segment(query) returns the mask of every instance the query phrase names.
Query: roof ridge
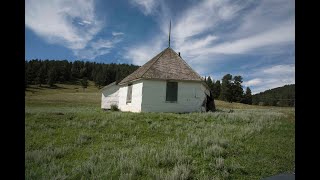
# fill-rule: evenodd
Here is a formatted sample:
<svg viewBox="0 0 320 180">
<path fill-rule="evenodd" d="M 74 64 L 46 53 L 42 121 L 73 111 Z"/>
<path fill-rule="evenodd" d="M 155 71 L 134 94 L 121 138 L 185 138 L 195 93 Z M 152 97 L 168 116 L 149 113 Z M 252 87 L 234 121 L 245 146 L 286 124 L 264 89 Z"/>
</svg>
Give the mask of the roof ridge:
<svg viewBox="0 0 320 180">
<path fill-rule="evenodd" d="M 182 58 L 178 54 L 178 53 L 171 48 L 167 47 L 162 51 L 150 60 L 135 71 L 126 77 L 119 83 L 120 85 L 137 79 L 166 79 L 187 80 L 202 81 L 203 83 L 203 78 Z"/>
<path fill-rule="evenodd" d="M 144 73 L 145 75 L 147 71 L 148 73 L 149 69 L 153 66 L 154 63 L 155 65 L 155 61 L 156 63 L 163 54 L 165 50 L 169 48 L 167 48 L 164 50 L 162 51 L 160 55 L 150 66 L 141 76 L 141 79 L 144 75 Z"/>
<path fill-rule="evenodd" d="M 184 64 L 185 64 L 195 73 L 197 74 L 195 75 L 198 75 L 202 81 L 202 76 L 201 76 L 194 70 L 193 70 L 189 64 L 185 62 L 185 60 L 180 56 L 178 54 L 174 51 L 172 51 L 176 53 L 176 55 L 178 55 L 181 60 L 182 60 Z"/>
</svg>

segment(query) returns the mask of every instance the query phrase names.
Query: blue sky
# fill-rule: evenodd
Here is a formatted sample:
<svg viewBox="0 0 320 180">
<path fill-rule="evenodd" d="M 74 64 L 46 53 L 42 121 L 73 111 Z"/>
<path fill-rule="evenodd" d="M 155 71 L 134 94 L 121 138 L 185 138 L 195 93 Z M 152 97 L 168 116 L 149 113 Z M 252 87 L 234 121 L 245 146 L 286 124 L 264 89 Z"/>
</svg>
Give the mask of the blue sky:
<svg viewBox="0 0 320 180">
<path fill-rule="evenodd" d="M 52 0 L 48 1 L 38 0 L 25 0 L 25 60 L 36 59 L 51 59 L 84 60 L 109 63 L 125 63 L 142 65 L 168 46 L 168 31 L 170 18 L 172 23 L 171 38 L 171 46 L 176 52 L 180 52 L 183 59 L 202 76 L 211 76 L 214 80 L 218 80 L 228 73 L 242 76 L 244 88 L 249 86 L 254 93 L 281 86 L 295 83 L 295 4 L 294 0 L 178 0 Z"/>
</svg>

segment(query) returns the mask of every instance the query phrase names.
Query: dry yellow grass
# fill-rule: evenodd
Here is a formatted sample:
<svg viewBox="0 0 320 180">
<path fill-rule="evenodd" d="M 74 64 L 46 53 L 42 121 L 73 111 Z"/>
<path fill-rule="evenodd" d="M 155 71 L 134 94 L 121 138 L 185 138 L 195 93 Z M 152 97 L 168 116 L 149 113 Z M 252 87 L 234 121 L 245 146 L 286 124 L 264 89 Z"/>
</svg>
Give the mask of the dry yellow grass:
<svg viewBox="0 0 320 180">
<path fill-rule="evenodd" d="M 219 100 L 215 100 L 216 109 L 217 108 L 234 109 L 262 109 L 270 108 L 271 107 L 263 106 L 251 105 L 239 103 L 234 103 L 236 102 L 231 103 Z"/>
<path fill-rule="evenodd" d="M 84 89 L 79 85 L 57 84 L 57 88 L 50 88 L 47 86 L 40 87 L 36 85 L 33 85 L 27 88 L 25 99 L 27 105 L 53 104 L 59 105 L 60 104 L 69 105 L 67 104 L 79 105 L 83 104 L 87 105 L 91 105 L 95 107 L 100 107 L 101 94 L 98 88 L 94 86 L 94 82 L 89 82 L 88 88 Z"/>
</svg>

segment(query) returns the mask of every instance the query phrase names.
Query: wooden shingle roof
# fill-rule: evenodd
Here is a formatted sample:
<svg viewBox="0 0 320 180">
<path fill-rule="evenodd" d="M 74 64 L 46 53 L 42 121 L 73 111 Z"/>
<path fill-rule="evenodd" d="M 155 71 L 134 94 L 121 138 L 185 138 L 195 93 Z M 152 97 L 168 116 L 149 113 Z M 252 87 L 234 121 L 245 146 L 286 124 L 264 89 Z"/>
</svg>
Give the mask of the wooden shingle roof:
<svg viewBox="0 0 320 180">
<path fill-rule="evenodd" d="M 118 83 L 120 84 L 124 84 L 132 81 L 138 79 L 151 79 L 172 80 L 176 80 L 199 81 L 203 81 L 201 76 L 192 69 L 174 50 L 168 47 L 150 60 L 131 74 Z"/>
</svg>

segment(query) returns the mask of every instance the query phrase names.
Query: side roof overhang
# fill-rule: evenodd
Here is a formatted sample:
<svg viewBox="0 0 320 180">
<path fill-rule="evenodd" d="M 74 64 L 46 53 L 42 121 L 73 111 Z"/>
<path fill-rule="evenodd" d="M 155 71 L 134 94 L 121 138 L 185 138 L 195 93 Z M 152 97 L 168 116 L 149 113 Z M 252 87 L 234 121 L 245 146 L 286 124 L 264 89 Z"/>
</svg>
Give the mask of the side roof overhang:
<svg viewBox="0 0 320 180">
<path fill-rule="evenodd" d="M 101 92 L 106 89 L 112 86 L 117 85 L 117 84 L 116 80 L 115 82 L 109 84 L 100 89 L 99 92 Z"/>
</svg>

